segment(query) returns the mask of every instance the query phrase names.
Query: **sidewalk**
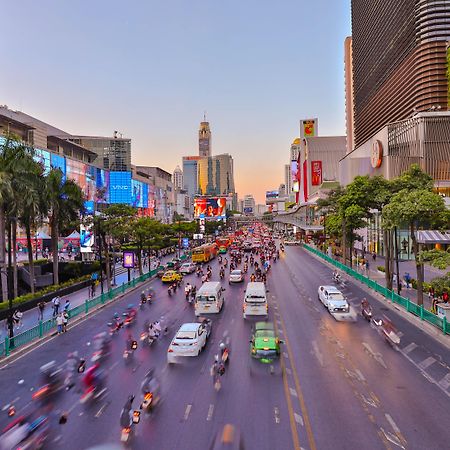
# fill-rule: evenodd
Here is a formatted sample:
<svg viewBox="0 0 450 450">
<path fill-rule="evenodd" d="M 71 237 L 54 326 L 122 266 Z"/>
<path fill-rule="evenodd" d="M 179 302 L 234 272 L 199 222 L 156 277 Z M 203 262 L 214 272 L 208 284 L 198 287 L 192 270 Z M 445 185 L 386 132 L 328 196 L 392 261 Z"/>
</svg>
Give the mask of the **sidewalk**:
<svg viewBox="0 0 450 450">
<path fill-rule="evenodd" d="M 415 261 L 409 260 L 399 260 L 399 271 L 402 284 L 401 295 L 406 298 L 417 304 L 417 291 L 411 287 L 407 289 L 404 279 L 405 274 L 407 273 L 416 280 L 417 276 Z M 367 276 L 382 285 L 386 287 L 385 277 L 384 273 L 378 271 L 377 266 L 385 266 L 385 258 L 378 255 L 374 261 L 370 253 L 366 253 L 366 257 L 369 261 L 369 274 L 365 268 L 363 268 L 354 266 L 353 268 L 363 275 Z M 424 270 L 424 281 L 428 282 L 437 277 L 442 276 L 446 273 L 425 263 Z M 430 310 L 432 305 L 427 292 L 424 291 L 424 308 Z M 397 282 L 393 281 L 393 288 L 396 293 L 397 291 Z M 394 271 L 396 270 L 395 261 L 394 262 Z"/>
<path fill-rule="evenodd" d="M 61 297 L 59 312 L 63 311 L 66 299 L 70 299 L 71 308 L 84 303 L 89 298 L 89 291 L 90 287 L 87 287 L 68 295 Z M 20 329 L 15 328 L 15 334 L 20 333 L 35 326 L 39 323 L 38 318 L 38 307 L 23 312 L 22 325 Z M 121 265 L 116 265 L 116 274 L 119 269 L 119 273 L 116 277 L 116 285 L 119 286 L 128 281 L 128 273 L 126 269 L 123 269 Z M 44 321 L 51 318 L 53 314 L 53 310 L 51 302 L 48 302 L 44 310 Z M 6 328 L 6 320 L 2 322 L 0 333 L 0 342 L 9 334 Z M 131 280 L 140 275 L 137 269 L 131 271 Z M 173 258 L 173 255 L 168 255 L 160 260 L 164 262 Z M 98 284 L 96 291 L 96 295 L 101 294 L 101 286 Z M 144 267 L 142 272 L 146 273 L 149 271 L 149 267 Z M 107 289 L 106 280 L 104 280 L 104 291 L 106 292 Z M 156 268 L 155 262 L 152 260 L 152 269 Z"/>
</svg>

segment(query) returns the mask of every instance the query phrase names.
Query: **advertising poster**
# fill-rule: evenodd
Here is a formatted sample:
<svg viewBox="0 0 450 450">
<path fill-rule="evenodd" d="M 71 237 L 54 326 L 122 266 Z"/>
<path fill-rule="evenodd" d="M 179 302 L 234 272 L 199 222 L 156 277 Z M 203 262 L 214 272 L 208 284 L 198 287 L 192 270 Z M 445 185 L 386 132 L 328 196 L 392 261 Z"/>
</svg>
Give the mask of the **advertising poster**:
<svg viewBox="0 0 450 450">
<path fill-rule="evenodd" d="M 96 187 L 95 202 L 104 204 L 109 202 L 109 172 L 102 169 L 96 168 Z"/>
<path fill-rule="evenodd" d="M 92 252 L 92 248 L 94 244 L 94 234 L 93 230 L 89 229 L 82 224 L 80 226 L 80 249 L 81 253 L 90 253 Z"/>
<path fill-rule="evenodd" d="M 303 192 L 304 202 L 307 202 L 308 200 L 308 190 L 307 171 L 308 167 L 307 166 L 307 162 L 306 159 L 303 163 Z"/>
<path fill-rule="evenodd" d="M 252 214 L 253 212 L 253 208 L 251 207 L 245 207 L 244 209 L 244 213 L 247 214 Z"/>
<path fill-rule="evenodd" d="M 312 119 L 307 119 L 301 120 L 300 127 L 301 138 L 315 137 L 318 136 L 318 120 L 319 119 L 316 118 Z"/>
<path fill-rule="evenodd" d="M 194 217 L 198 218 L 221 219 L 226 217 L 226 197 L 212 197 L 210 198 L 194 198 Z"/>
<path fill-rule="evenodd" d="M 63 175 L 63 182 L 65 181 L 66 177 L 66 161 L 65 157 L 57 154 L 52 153 L 51 156 L 51 167 L 54 169 L 60 169 Z"/>
<path fill-rule="evenodd" d="M 291 163 L 291 173 L 292 187 L 292 191 L 296 193 L 299 192 L 299 168 L 298 161 L 296 160 L 292 160 Z"/>
<path fill-rule="evenodd" d="M 134 259 L 135 255 L 134 252 L 130 251 L 124 251 L 123 254 L 123 267 L 126 268 L 134 268 L 135 263 Z"/>
<path fill-rule="evenodd" d="M 144 184 L 139 181 L 132 179 L 131 182 L 131 190 L 132 188 L 131 197 L 131 206 L 136 207 L 143 207 L 143 185 Z"/>
<path fill-rule="evenodd" d="M 279 192 L 278 190 L 274 190 L 272 191 L 266 191 L 266 201 L 269 200 L 274 200 L 278 198 L 279 196 Z"/>
<path fill-rule="evenodd" d="M 322 161 L 311 161 L 311 184 L 314 186 L 318 186 L 322 184 Z"/>
</svg>

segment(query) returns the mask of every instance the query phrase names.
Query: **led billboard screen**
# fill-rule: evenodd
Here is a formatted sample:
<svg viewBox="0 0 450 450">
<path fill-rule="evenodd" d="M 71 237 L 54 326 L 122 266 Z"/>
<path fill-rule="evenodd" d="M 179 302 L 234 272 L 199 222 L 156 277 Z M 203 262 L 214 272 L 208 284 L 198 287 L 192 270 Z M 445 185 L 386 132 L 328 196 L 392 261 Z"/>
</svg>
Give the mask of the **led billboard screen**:
<svg viewBox="0 0 450 450">
<path fill-rule="evenodd" d="M 130 205 L 132 197 L 131 186 L 131 172 L 110 172 L 110 187 L 109 199 L 111 204 L 125 204 Z"/>
<path fill-rule="evenodd" d="M 292 160 L 291 163 L 291 170 L 292 190 L 294 192 L 299 192 L 299 170 L 298 161 L 296 160 Z"/>
<path fill-rule="evenodd" d="M 194 198 L 194 217 L 199 218 L 222 219 L 226 217 L 226 197 L 211 197 L 209 198 Z"/>
<path fill-rule="evenodd" d="M 274 190 L 272 191 L 266 191 L 266 199 L 275 199 L 279 197 L 279 192 L 278 190 Z"/>
</svg>

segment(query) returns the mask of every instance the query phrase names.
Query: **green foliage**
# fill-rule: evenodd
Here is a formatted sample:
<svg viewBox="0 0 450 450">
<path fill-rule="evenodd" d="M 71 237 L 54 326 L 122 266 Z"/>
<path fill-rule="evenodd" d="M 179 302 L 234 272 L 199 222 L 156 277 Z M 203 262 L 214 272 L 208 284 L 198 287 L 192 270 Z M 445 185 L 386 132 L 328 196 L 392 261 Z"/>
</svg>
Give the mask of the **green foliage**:
<svg viewBox="0 0 450 450">
<path fill-rule="evenodd" d="M 377 266 L 377 270 L 381 272 L 385 272 L 385 267 L 383 266 Z"/>
<path fill-rule="evenodd" d="M 36 265 L 43 265 L 48 263 L 49 261 L 48 259 L 44 258 L 45 259 L 40 259 L 34 260 L 33 264 Z M 27 261 L 23 263 L 24 266 L 28 266 L 29 265 L 28 261 Z"/>
<path fill-rule="evenodd" d="M 444 270 L 448 267 L 450 267 L 450 249 L 447 249 L 447 251 L 435 249 L 431 250 L 425 250 L 420 252 L 419 257 L 421 261 L 428 262 L 433 266 L 439 269 Z"/>
<path fill-rule="evenodd" d="M 13 308 L 17 308 L 21 304 L 42 297 L 43 295 L 51 293 L 70 286 L 90 279 L 90 275 L 85 275 L 80 277 L 61 283 L 57 285 L 51 285 L 44 288 L 38 291 L 33 294 L 29 293 L 18 297 L 13 300 Z M 8 309 L 8 302 L 2 302 L 0 305 L 0 310 Z"/>
</svg>

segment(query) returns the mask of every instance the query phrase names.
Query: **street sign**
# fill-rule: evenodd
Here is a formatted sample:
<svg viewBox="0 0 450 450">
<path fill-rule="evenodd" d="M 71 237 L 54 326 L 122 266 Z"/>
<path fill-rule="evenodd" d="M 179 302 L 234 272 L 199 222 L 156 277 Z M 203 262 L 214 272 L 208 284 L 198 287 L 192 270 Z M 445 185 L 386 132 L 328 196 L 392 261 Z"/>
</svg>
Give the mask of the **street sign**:
<svg viewBox="0 0 450 450">
<path fill-rule="evenodd" d="M 188 248 L 189 246 L 189 239 L 187 238 L 183 238 L 182 241 L 182 247 L 184 248 Z"/>
</svg>

